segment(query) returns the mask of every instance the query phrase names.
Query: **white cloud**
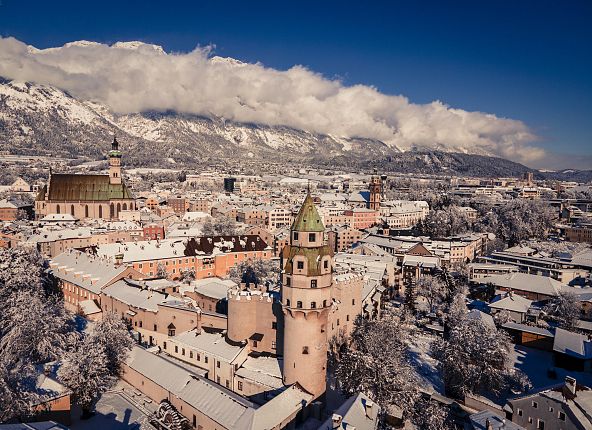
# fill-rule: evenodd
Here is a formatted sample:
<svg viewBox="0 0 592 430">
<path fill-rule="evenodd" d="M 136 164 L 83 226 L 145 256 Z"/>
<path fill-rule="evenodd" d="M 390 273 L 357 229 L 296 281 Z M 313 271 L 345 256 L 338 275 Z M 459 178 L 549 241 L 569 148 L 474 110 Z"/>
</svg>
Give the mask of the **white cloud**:
<svg viewBox="0 0 592 430">
<path fill-rule="evenodd" d="M 117 113 L 132 113 L 150 110 L 163 111 L 170 110 L 207 116 L 221 117 L 240 122 L 250 122 L 268 125 L 284 125 L 317 133 L 348 137 L 362 137 L 378 139 L 404 150 L 414 147 L 442 147 L 495 154 L 518 161 L 530 162 L 544 156 L 544 150 L 530 145 L 536 138 L 522 121 L 500 118 L 495 115 L 452 108 L 438 101 L 423 105 L 411 103 L 406 97 L 382 94 L 373 87 L 361 85 L 345 86 L 338 80 L 331 80 L 298 65 L 285 71 L 210 56 L 210 48 L 198 48 L 188 53 L 166 53 L 159 47 L 138 42 L 118 43 L 111 46 L 92 42 L 75 42 L 61 47 L 39 50 L 12 38 L 0 38 L 0 76 L 10 79 L 29 81 L 56 86 L 79 98 L 101 102 Z"/>
</svg>

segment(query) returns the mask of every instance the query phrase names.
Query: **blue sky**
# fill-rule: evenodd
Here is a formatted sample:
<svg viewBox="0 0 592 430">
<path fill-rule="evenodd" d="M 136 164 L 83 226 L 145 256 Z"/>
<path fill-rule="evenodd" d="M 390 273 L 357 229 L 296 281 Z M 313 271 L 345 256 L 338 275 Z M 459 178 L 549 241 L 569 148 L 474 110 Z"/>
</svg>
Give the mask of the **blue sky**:
<svg viewBox="0 0 592 430">
<path fill-rule="evenodd" d="M 536 144 L 550 152 L 592 155 L 592 1 L 520 1 L 316 2 L 234 1 L 100 1 L 96 2 L 0 0 L 0 36 L 11 36 L 40 48 L 59 46 L 70 41 L 84 39 L 107 43 L 123 40 L 139 40 L 160 45 L 168 51 L 189 51 L 197 45 L 215 44 L 215 54 L 282 69 L 301 64 L 329 78 L 341 78 L 346 85 L 361 83 L 374 86 L 385 94 L 402 94 L 417 104 L 440 100 L 454 107 L 485 112 L 523 121 L 541 138 Z"/>
</svg>

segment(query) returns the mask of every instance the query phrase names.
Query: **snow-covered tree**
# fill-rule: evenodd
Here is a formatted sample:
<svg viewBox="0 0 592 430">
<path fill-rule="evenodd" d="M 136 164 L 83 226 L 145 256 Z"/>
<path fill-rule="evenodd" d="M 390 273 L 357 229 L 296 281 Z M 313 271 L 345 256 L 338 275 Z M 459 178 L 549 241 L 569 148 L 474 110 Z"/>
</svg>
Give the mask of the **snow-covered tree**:
<svg viewBox="0 0 592 430">
<path fill-rule="evenodd" d="M 83 418 L 89 417 L 91 411 L 94 403 L 101 395 L 113 386 L 116 381 L 116 377 L 112 376 L 108 367 L 107 353 L 104 345 L 99 343 L 95 344 L 88 338 L 80 344 L 78 349 L 71 353 L 63 363 L 58 372 L 59 381 L 72 390 L 75 401 L 81 406 L 83 413 Z"/>
<path fill-rule="evenodd" d="M 407 341 L 409 334 L 404 325 L 400 324 L 389 312 L 384 312 L 382 318 L 376 321 L 368 321 L 358 316 L 349 344 L 345 344 L 336 360 L 335 376 L 339 386 L 344 394 L 350 396 L 361 391 L 384 408 L 393 406 L 400 408 L 403 414 L 403 418 L 413 420 L 417 418 L 415 406 L 421 395 L 419 389 L 419 378 L 410 359 Z M 435 428 L 446 429 L 443 419 L 437 427 L 418 427 L 428 429 Z"/>
<path fill-rule="evenodd" d="M 229 278 L 238 284 L 243 283 L 250 284 L 274 286 L 278 284 L 280 271 L 279 262 L 276 260 L 264 260 L 259 258 L 253 259 L 250 258 L 235 265 L 230 269 Z"/>
<path fill-rule="evenodd" d="M 196 276 L 196 273 L 194 268 L 189 268 L 191 269 L 183 270 L 181 273 L 181 278 L 180 276 L 181 281 L 188 283 L 195 280 Z"/>
<path fill-rule="evenodd" d="M 472 222 L 464 211 L 457 206 L 452 205 L 439 209 L 430 211 L 426 218 L 418 224 L 418 229 L 421 233 L 431 237 L 446 237 L 464 233 L 471 231 Z"/>
<path fill-rule="evenodd" d="M 467 287 L 461 287 L 455 292 L 447 309 L 445 317 L 446 327 L 449 329 L 451 329 L 465 320 L 468 310 L 466 303 L 466 299 L 468 292 Z"/>
<path fill-rule="evenodd" d="M 236 222 L 228 217 L 225 216 L 215 217 L 216 218 L 206 220 L 202 227 L 202 232 L 204 236 L 230 236 L 238 234 Z"/>
<path fill-rule="evenodd" d="M 419 278 L 416 287 L 416 295 L 422 297 L 427 301 L 430 312 L 436 312 L 443 303 L 447 296 L 447 287 L 439 278 L 427 275 Z"/>
<path fill-rule="evenodd" d="M 35 385 L 38 367 L 49 361 L 57 359 L 75 343 L 78 338 L 72 315 L 65 310 L 61 293 L 46 275 L 44 262 L 40 255 L 34 250 L 16 248 L 0 250 L 0 422 L 15 418 L 29 416 L 32 406 L 39 397 Z"/>
<path fill-rule="evenodd" d="M 121 374 L 122 366 L 133 345 L 129 332 L 123 320 L 117 315 L 113 313 L 106 313 L 103 318 L 87 331 L 84 338 L 73 351 L 67 354 L 58 372 L 58 376 L 61 382 L 73 391 L 75 399 L 82 408 L 84 417 L 88 416 L 95 401 L 106 391 L 112 387 Z"/>
<path fill-rule="evenodd" d="M 168 277 L 168 273 L 165 266 L 162 262 L 157 263 L 156 277 L 161 278 L 166 278 Z"/>
<path fill-rule="evenodd" d="M 561 328 L 572 331 L 576 328 L 576 324 L 581 315 L 581 307 L 577 297 L 574 293 L 567 291 L 561 291 L 558 296 L 554 298 L 545 306 L 544 311 L 548 315 L 550 320 L 557 322 Z"/>
<path fill-rule="evenodd" d="M 453 396 L 460 398 L 469 393 L 480 393 L 484 391 L 498 394 L 510 386 L 514 386 L 527 381 L 513 366 L 511 359 L 512 343 L 507 334 L 481 321 L 464 317 L 461 321 L 452 327 L 446 340 L 442 339 L 436 340 L 432 346 L 433 356 L 439 360 L 439 367 L 442 374 L 446 392 Z"/>
<path fill-rule="evenodd" d="M 89 342 L 94 345 L 101 345 L 104 347 L 107 363 L 107 368 L 112 376 L 119 376 L 124 362 L 133 345 L 133 341 L 125 322 L 120 316 L 111 312 L 103 314 L 103 319 L 97 322 L 94 326 L 89 336 Z"/>
</svg>

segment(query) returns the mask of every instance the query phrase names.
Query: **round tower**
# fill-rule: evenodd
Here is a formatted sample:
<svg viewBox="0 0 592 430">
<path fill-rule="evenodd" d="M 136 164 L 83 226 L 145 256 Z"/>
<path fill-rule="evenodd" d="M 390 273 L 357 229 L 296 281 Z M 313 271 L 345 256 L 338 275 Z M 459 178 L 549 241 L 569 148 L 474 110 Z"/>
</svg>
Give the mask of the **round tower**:
<svg viewBox="0 0 592 430">
<path fill-rule="evenodd" d="M 119 148 L 118 142 L 114 136 L 112 147 L 108 154 L 109 158 L 109 180 L 111 184 L 122 184 L 121 171 L 121 160 L 122 154 Z"/>
<path fill-rule="evenodd" d="M 324 241 L 324 227 L 310 194 L 308 194 L 291 228 L 289 243 L 282 252 L 282 307 L 284 315 L 284 330 L 283 339 L 284 351 L 283 378 L 286 385 L 298 383 L 316 398 L 322 395 L 326 388 L 327 344 L 327 322 L 332 300 L 332 250 Z"/>
</svg>

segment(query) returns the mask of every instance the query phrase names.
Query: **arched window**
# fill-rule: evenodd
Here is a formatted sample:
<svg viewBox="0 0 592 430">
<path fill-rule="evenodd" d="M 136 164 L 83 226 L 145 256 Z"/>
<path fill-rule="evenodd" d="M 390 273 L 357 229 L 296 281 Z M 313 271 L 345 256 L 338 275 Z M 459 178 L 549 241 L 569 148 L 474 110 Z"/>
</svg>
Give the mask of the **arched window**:
<svg viewBox="0 0 592 430">
<path fill-rule="evenodd" d="M 88 205 L 85 205 L 85 218 L 88 218 L 89 216 L 89 210 Z"/>
<path fill-rule="evenodd" d="M 56 213 L 59 214 L 61 213 L 60 207 L 59 203 L 56 207 Z"/>
<path fill-rule="evenodd" d="M 120 211 L 121 213 L 121 204 L 119 203 L 117 203 L 117 215 L 118 215 Z"/>
<path fill-rule="evenodd" d="M 110 205 L 110 218 L 114 218 L 115 216 L 115 206 L 112 202 Z"/>
<path fill-rule="evenodd" d="M 122 209 L 125 210 L 127 210 L 127 204 L 125 203 L 123 203 Z"/>
<path fill-rule="evenodd" d="M 297 301 L 297 308 L 302 308 L 302 301 Z"/>
<path fill-rule="evenodd" d="M 102 205 L 99 205 L 98 212 L 98 217 L 101 218 L 103 217 L 103 212 Z"/>
<path fill-rule="evenodd" d="M 74 205 L 71 205 L 70 209 L 70 213 L 73 217 L 74 215 Z"/>
<path fill-rule="evenodd" d="M 327 300 L 323 300 L 323 307 L 326 307 L 327 305 Z"/>
<path fill-rule="evenodd" d="M 316 302 L 312 301 L 314 302 L 311 302 L 311 309 L 316 309 Z"/>
<path fill-rule="evenodd" d="M 286 305 L 289 306 L 290 306 L 290 299 L 286 299 Z"/>
</svg>

